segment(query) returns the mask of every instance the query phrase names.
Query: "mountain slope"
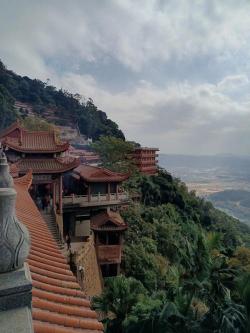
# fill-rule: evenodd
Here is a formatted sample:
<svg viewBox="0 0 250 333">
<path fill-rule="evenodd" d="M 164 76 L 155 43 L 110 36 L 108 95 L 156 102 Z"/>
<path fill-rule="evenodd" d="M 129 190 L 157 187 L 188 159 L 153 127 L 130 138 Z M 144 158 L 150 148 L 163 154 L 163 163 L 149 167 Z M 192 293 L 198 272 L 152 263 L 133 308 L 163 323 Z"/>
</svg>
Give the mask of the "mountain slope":
<svg viewBox="0 0 250 333">
<path fill-rule="evenodd" d="M 103 320 L 107 326 L 106 333 L 122 332 L 127 333 L 190 333 L 247 332 L 246 327 L 248 320 L 247 315 L 249 300 L 249 293 L 241 294 L 240 284 L 244 289 L 250 279 L 250 229 L 239 221 L 214 208 L 212 204 L 196 196 L 194 192 L 189 192 L 184 183 L 173 177 L 164 170 L 159 170 L 158 175 L 150 176 L 135 175 L 127 181 L 127 190 L 133 193 L 138 192 L 141 198 L 140 202 L 134 202 L 121 214 L 128 225 L 128 229 L 125 236 L 123 261 L 121 267 L 123 275 L 105 280 L 106 286 L 101 296 L 94 299 L 95 308 L 108 316 Z"/>
<path fill-rule="evenodd" d="M 219 192 L 210 195 L 208 198 L 213 204 L 214 206 L 239 219 L 244 222 L 250 226 L 250 193 L 249 191 L 241 190 L 227 190 Z"/>
<path fill-rule="evenodd" d="M 45 118 L 49 117 L 54 123 L 62 125 L 70 125 L 74 127 L 78 127 L 81 133 L 96 140 L 102 135 L 108 135 L 118 137 L 124 139 L 124 135 L 116 123 L 111 120 L 107 117 L 106 113 L 100 110 L 96 107 L 91 99 L 86 102 L 81 102 L 82 97 L 78 94 L 72 94 L 62 89 L 58 90 L 54 87 L 36 79 L 31 79 L 26 76 L 22 77 L 7 69 L 0 60 L 0 115 L 1 119 L 0 128 L 1 129 L 7 126 L 19 116 L 25 117 L 25 112 L 20 108 L 15 107 L 15 103 L 20 106 L 23 103 L 35 114 Z"/>
</svg>

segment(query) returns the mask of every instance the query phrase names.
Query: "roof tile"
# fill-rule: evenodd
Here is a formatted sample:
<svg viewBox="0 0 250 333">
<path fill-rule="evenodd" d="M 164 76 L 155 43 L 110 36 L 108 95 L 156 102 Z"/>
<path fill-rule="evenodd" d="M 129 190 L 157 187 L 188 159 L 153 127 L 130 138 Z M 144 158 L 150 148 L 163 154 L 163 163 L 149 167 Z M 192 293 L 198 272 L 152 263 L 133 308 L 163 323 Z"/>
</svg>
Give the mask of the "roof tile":
<svg viewBox="0 0 250 333">
<path fill-rule="evenodd" d="M 104 229 L 105 229 L 105 227 L 108 222 L 112 222 L 112 223 L 114 227 L 108 226 L 108 229 L 123 230 L 127 229 L 127 225 L 124 221 L 120 214 L 116 212 L 110 211 L 104 211 L 106 212 L 102 212 L 92 217 L 91 218 L 91 228 L 95 230 Z"/>
<path fill-rule="evenodd" d="M 33 321 L 35 333 L 99 333 L 103 332 L 103 325 L 96 319 L 97 315 L 94 311 L 90 310 L 90 303 L 87 299 L 83 298 L 84 294 L 81 290 L 65 259 L 49 231 L 47 226 L 31 197 L 28 192 L 28 188 L 30 184 L 30 175 L 14 181 L 17 192 L 16 212 L 19 219 L 26 225 L 30 232 L 31 238 L 31 247 L 30 254 L 27 260 L 30 268 L 33 286 L 32 292 L 33 304 Z"/>
<path fill-rule="evenodd" d="M 25 173 L 31 169 L 33 173 L 38 174 L 42 173 L 43 174 L 50 173 L 48 174 L 55 173 L 61 173 L 72 170 L 78 166 L 79 166 L 80 162 L 78 159 L 74 158 L 49 158 L 39 159 L 23 158 L 25 159 L 21 159 L 16 163 L 16 168 L 18 169 L 20 173 Z"/>
<path fill-rule="evenodd" d="M 85 181 L 90 182 L 121 182 L 127 179 L 130 175 L 122 173 L 114 172 L 112 171 L 107 169 L 88 165 L 85 165 L 81 164 L 73 171 L 85 180 Z"/>
<path fill-rule="evenodd" d="M 77 328 L 97 330 L 102 330 L 103 325 L 96 320 L 86 319 L 82 319 L 82 317 L 75 317 L 67 316 L 60 314 L 48 311 L 33 308 L 33 318 L 37 320 L 48 322 L 51 322 L 60 325 L 73 328 Z"/>
<path fill-rule="evenodd" d="M 22 127 L 21 127 L 19 123 L 14 123 L 0 134 L 0 138 L 2 138 L 3 144 L 8 147 L 12 149 L 20 152 L 33 153 L 37 152 L 46 153 L 53 153 L 66 151 L 69 147 L 69 144 L 65 142 L 58 142 L 57 140 L 56 131 L 29 131 Z M 14 136 L 11 134 L 16 131 L 16 135 Z"/>
</svg>

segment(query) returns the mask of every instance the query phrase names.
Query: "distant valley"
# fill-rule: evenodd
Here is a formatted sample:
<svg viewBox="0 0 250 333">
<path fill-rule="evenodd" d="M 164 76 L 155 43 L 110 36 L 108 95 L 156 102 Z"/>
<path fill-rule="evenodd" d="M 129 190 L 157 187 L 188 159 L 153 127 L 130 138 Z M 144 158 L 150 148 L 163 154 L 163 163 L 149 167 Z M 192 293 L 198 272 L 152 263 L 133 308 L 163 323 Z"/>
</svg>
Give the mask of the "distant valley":
<svg viewBox="0 0 250 333">
<path fill-rule="evenodd" d="M 214 206 L 239 219 L 250 226 L 250 156 L 217 155 L 211 156 L 172 155 L 162 154 L 159 157 L 159 165 L 167 170 L 187 184 L 189 190 L 195 190 L 198 195 L 204 197 L 212 202 Z"/>
</svg>

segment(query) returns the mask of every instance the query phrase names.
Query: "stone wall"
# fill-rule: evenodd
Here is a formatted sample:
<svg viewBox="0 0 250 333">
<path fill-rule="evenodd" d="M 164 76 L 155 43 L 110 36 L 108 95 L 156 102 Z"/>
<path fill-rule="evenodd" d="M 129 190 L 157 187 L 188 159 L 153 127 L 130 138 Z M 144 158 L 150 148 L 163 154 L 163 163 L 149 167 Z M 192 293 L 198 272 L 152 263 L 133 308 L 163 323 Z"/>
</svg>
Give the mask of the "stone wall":
<svg viewBox="0 0 250 333">
<path fill-rule="evenodd" d="M 76 256 L 76 263 L 78 268 L 82 266 L 83 268 L 82 274 L 78 269 L 77 273 L 79 281 L 82 286 L 83 290 L 87 296 L 92 297 L 101 294 L 102 290 L 103 284 L 102 278 L 97 260 L 96 251 L 95 249 L 93 235 L 91 235 L 88 242 L 84 243 L 84 245 L 81 250 L 79 250 Z"/>
</svg>

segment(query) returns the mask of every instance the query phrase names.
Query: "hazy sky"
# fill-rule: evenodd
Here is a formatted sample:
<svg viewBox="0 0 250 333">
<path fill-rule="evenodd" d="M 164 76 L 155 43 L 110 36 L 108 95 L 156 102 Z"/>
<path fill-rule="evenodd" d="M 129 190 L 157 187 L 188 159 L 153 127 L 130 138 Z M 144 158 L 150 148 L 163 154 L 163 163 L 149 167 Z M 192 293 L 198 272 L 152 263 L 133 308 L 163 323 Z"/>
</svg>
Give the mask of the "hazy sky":
<svg viewBox="0 0 250 333">
<path fill-rule="evenodd" d="M 7 66 L 20 74 L 43 80 L 50 78 L 52 84 L 93 99 L 96 105 L 118 123 L 128 139 L 135 140 L 145 145 L 160 147 L 162 152 L 171 153 L 193 153 L 198 154 L 227 153 L 250 154 L 250 1 L 244 0 L 78 0 L 0 0 L 0 57 Z"/>
</svg>

